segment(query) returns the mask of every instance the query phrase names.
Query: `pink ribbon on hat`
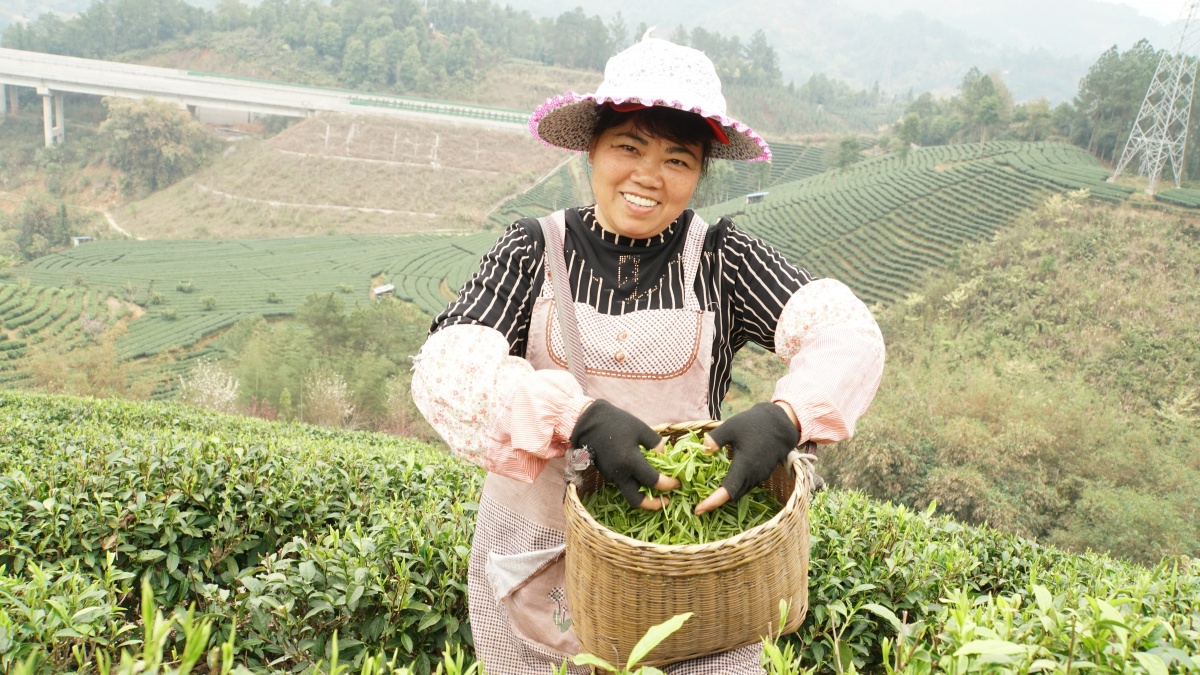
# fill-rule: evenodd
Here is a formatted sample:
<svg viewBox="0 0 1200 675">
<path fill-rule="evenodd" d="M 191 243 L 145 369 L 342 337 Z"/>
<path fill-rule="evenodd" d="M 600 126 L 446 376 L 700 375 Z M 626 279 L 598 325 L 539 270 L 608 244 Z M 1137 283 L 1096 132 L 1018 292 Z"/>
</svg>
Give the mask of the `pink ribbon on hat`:
<svg viewBox="0 0 1200 675">
<path fill-rule="evenodd" d="M 624 113 L 632 112 L 650 107 L 639 103 L 628 102 L 622 103 L 609 102 L 605 104 L 617 112 Z M 726 133 L 720 124 L 714 119 L 707 117 L 702 117 L 711 127 L 715 137 L 722 144 L 728 145 L 730 141 Z"/>
</svg>

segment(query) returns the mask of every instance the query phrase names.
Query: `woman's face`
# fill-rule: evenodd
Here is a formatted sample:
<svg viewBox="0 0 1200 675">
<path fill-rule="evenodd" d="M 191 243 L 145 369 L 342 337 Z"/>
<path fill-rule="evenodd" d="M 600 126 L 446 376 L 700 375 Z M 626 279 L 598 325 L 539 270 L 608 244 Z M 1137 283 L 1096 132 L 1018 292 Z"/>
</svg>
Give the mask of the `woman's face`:
<svg viewBox="0 0 1200 675">
<path fill-rule="evenodd" d="M 607 130 L 594 140 L 589 151 L 589 161 L 592 166 L 592 185 L 598 221 L 605 230 L 631 238 L 649 238 L 665 230 L 685 209 L 691 198 L 701 175 L 703 147 L 699 144 L 681 144 L 637 131 L 632 121 Z"/>
</svg>

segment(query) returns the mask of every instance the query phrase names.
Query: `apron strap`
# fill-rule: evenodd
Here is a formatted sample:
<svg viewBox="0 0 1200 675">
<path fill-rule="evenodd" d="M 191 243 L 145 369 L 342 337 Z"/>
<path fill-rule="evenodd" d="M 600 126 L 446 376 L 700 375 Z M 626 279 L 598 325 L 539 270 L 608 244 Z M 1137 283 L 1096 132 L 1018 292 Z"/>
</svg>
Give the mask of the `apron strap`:
<svg viewBox="0 0 1200 675">
<path fill-rule="evenodd" d="M 586 365 L 574 307 L 574 299 L 570 286 L 564 251 L 564 242 L 566 227 L 564 211 L 558 210 L 551 215 L 539 219 L 546 241 L 546 252 L 549 264 L 549 272 L 558 320 L 566 351 L 568 370 L 579 384 L 585 394 L 588 390 L 586 378 Z"/>
<path fill-rule="evenodd" d="M 689 223 L 686 235 L 685 245 L 681 260 L 684 274 L 685 308 L 689 310 L 697 311 L 701 309 L 695 290 L 695 281 L 699 267 L 705 240 L 709 226 L 699 215 L 694 213 L 693 217 Z"/>
</svg>

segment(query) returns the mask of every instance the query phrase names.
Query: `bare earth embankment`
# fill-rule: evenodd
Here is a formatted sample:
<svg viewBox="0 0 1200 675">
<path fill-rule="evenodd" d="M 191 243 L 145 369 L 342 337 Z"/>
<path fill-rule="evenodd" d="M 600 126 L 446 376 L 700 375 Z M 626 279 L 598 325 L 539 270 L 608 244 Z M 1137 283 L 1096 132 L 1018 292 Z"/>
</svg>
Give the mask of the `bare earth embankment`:
<svg viewBox="0 0 1200 675">
<path fill-rule="evenodd" d="M 521 130 L 493 130 L 470 125 L 442 124 L 383 117 L 324 115 L 303 121 L 266 141 L 250 139 L 234 144 L 213 165 L 169 188 L 115 210 L 113 216 L 133 236 L 149 238 L 254 238 L 325 234 L 378 234 L 429 231 L 477 231 L 486 213 L 505 197 L 526 188 L 567 157 L 565 153 L 541 145 Z"/>
</svg>

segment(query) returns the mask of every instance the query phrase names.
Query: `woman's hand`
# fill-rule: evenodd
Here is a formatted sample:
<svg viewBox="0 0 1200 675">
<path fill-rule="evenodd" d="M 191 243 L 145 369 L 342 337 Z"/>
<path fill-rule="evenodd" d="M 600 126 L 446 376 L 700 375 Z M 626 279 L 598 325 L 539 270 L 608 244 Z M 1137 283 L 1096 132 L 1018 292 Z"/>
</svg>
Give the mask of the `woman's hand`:
<svg viewBox="0 0 1200 675">
<path fill-rule="evenodd" d="M 640 492 L 640 487 L 651 487 L 662 492 L 679 488 L 680 482 L 676 479 L 662 474 L 652 467 L 642 454 L 639 445 L 662 452 L 666 440 L 635 416 L 601 399 L 597 399 L 581 413 L 572 432 L 571 443 L 573 447 L 586 447 L 591 454 L 597 468 L 605 478 L 616 485 L 630 505 L 650 510 L 659 510 L 669 501 L 667 497 L 650 497 Z"/>
<path fill-rule="evenodd" d="M 729 501 L 738 499 L 756 485 L 767 479 L 778 464 L 785 460 L 790 451 L 796 447 L 800 436 L 794 413 L 786 403 L 759 403 L 749 409 L 734 415 L 706 435 L 704 450 L 710 454 L 729 444 L 733 450 L 732 465 L 721 485 L 715 492 L 696 506 L 695 513 L 699 515 L 715 509 Z"/>
</svg>

